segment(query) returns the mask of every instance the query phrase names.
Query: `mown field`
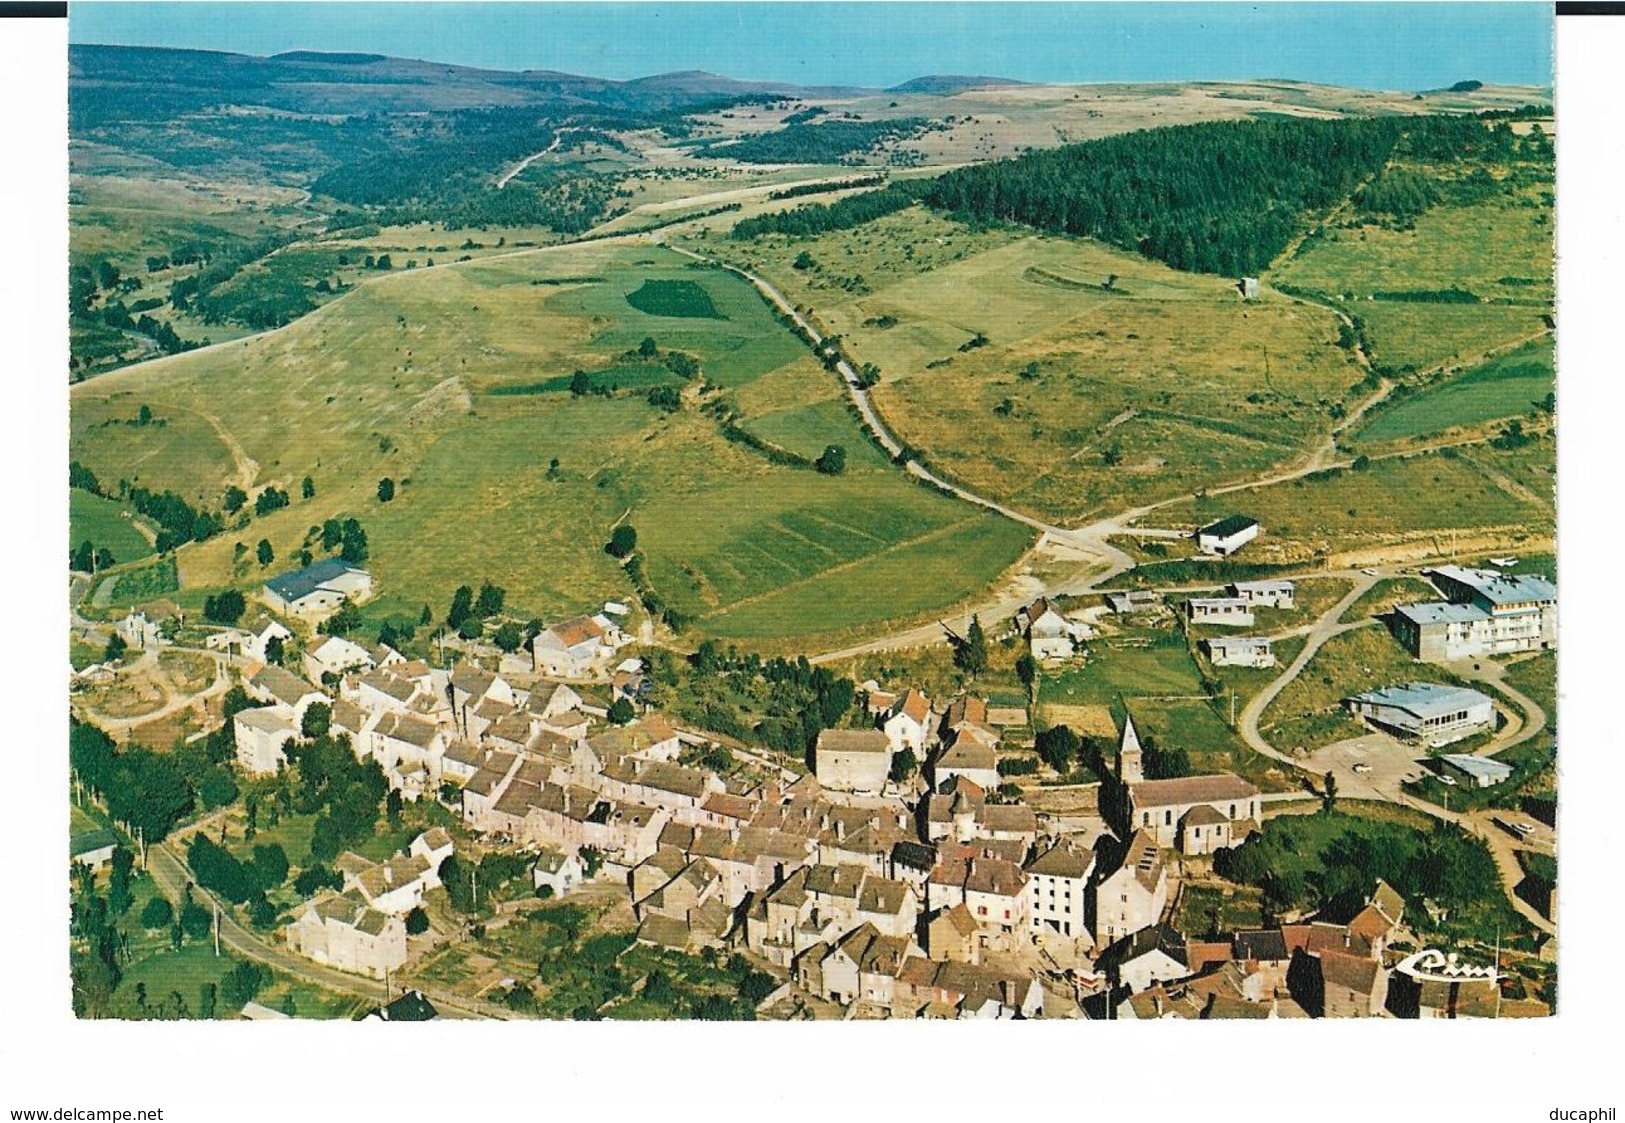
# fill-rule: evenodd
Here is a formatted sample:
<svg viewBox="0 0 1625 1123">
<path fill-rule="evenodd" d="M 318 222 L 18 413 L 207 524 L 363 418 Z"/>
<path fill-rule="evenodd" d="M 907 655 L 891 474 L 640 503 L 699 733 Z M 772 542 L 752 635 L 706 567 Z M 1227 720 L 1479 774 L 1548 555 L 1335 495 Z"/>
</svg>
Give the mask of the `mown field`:
<svg viewBox="0 0 1625 1123">
<path fill-rule="evenodd" d="M 235 557 L 235 544 L 270 540 L 280 570 L 326 517 L 355 516 L 366 530 L 383 611 L 443 610 L 456 586 L 491 580 L 507 588 L 510 611 L 548 617 L 632 596 L 631 582 L 602 547 L 618 519 L 635 525 L 649 578 L 662 598 L 707 633 L 771 641 L 927 614 L 975 593 L 1011 564 L 1030 543 L 1026 529 L 919 487 L 876 454 L 835 397 L 840 391 L 744 282 L 654 247 L 599 244 L 393 275 L 359 288 L 280 333 L 97 378 L 73 391 L 71 452 L 105 479 L 175 489 L 200 506 L 216 510 L 226 485 L 283 487 L 294 499 L 287 508 L 231 526 L 219 537 L 180 551 L 180 580 L 189 591 L 260 584 L 265 573 Z M 572 371 L 607 372 L 594 388 L 607 391 L 615 370 L 650 367 L 677 350 L 701 364 L 674 413 L 651 405 L 633 377 L 612 394 L 569 392 Z M 707 404 L 715 399 L 794 452 L 813 457 L 831 442 L 849 449 L 848 468 L 838 477 L 772 464 L 757 451 L 727 440 Z M 386 475 L 398 484 L 393 502 L 379 503 L 376 483 Z M 144 403 L 162 424 L 126 425 Z M 303 500 L 299 482 L 308 474 L 316 496 Z M 653 339 L 657 358 L 638 355 Z"/>
<path fill-rule="evenodd" d="M 69 489 L 70 548 L 76 548 L 81 542 L 90 541 L 96 547 L 109 549 L 118 563 L 132 562 L 153 554 L 152 542 L 132 525 L 133 519 L 123 517 L 130 510 L 125 506 L 78 489 Z"/>
<path fill-rule="evenodd" d="M 1370 414 L 1350 439 L 1364 443 L 1380 443 L 1434 435 L 1453 428 L 1468 427 L 1503 418 L 1523 416 L 1555 389 L 1554 348 L 1549 338 L 1502 354 L 1458 377 L 1442 380 Z"/>
</svg>

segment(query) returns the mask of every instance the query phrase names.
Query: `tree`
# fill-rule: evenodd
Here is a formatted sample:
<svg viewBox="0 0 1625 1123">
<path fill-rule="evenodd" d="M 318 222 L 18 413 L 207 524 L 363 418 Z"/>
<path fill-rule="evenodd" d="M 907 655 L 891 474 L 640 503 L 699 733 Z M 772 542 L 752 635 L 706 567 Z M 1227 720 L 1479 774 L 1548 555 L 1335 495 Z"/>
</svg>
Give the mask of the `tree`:
<svg viewBox="0 0 1625 1123">
<path fill-rule="evenodd" d="M 345 520 L 342 528 L 341 557 L 343 561 L 353 565 L 359 565 L 367 560 L 369 553 L 366 534 L 357 520 L 351 518 Z"/>
<path fill-rule="evenodd" d="M 846 451 L 843 446 L 833 444 L 828 446 L 815 462 L 816 469 L 823 474 L 836 475 L 843 473 L 846 466 Z"/>
<path fill-rule="evenodd" d="M 174 916 L 173 909 L 168 899 L 160 895 L 156 895 L 149 900 L 140 913 L 140 922 L 143 928 L 149 931 L 161 931 L 169 928 L 173 922 Z"/>
<path fill-rule="evenodd" d="M 512 653 L 517 651 L 523 642 L 523 633 L 519 625 L 513 621 L 505 621 L 496 631 L 492 637 L 493 641 L 500 650 L 506 653 Z"/>
<path fill-rule="evenodd" d="M 1057 725 L 1040 732 L 1035 739 L 1035 747 L 1040 757 L 1057 772 L 1064 774 L 1070 770 L 1081 745 L 1081 738 L 1066 725 Z"/>
<path fill-rule="evenodd" d="M 153 419 L 153 414 L 150 406 L 146 404 L 142 404 L 138 409 L 137 425 L 144 427 L 150 425 Z"/>
<path fill-rule="evenodd" d="M 218 990 L 216 983 L 204 983 L 200 991 L 200 1016 L 205 1019 L 212 1019 L 216 1015 Z"/>
<path fill-rule="evenodd" d="M 92 542 L 85 540 L 79 546 L 70 556 L 70 568 L 78 572 L 88 573 L 94 570 L 94 548 Z"/>
<path fill-rule="evenodd" d="M 622 697 L 615 700 L 608 709 L 607 716 L 610 722 L 617 725 L 624 725 L 629 723 L 636 717 L 635 712 L 631 704 L 626 698 Z"/>
<path fill-rule="evenodd" d="M 301 488 L 302 499 L 308 500 L 314 497 L 316 493 L 314 482 L 312 477 L 308 475 L 302 479 Z"/>
<path fill-rule="evenodd" d="M 103 652 L 103 662 L 114 663 L 122 659 L 126 652 L 127 645 L 124 639 L 115 632 L 109 638 Z"/>
<path fill-rule="evenodd" d="M 377 496 L 380 502 L 386 503 L 393 500 L 395 493 L 395 484 L 391 477 L 385 477 L 379 480 L 377 488 Z"/>
<path fill-rule="evenodd" d="M 274 560 L 275 555 L 273 547 L 269 540 L 262 538 L 256 546 L 256 559 L 262 567 L 270 565 Z"/>
<path fill-rule="evenodd" d="M 635 550 L 637 541 L 637 532 L 630 524 L 622 523 L 614 528 L 609 542 L 605 548 L 610 555 L 619 558 L 626 558 Z"/>
<path fill-rule="evenodd" d="M 465 585 L 457 588 L 454 592 L 449 610 L 446 619 L 446 624 L 453 629 L 457 628 L 473 614 L 473 589 L 469 586 Z"/>
<path fill-rule="evenodd" d="M 1337 780 L 1335 774 L 1331 771 L 1327 771 L 1323 777 L 1322 810 L 1325 814 L 1330 814 L 1334 811 L 1337 794 Z"/>
<path fill-rule="evenodd" d="M 405 930 L 410 935 L 420 935 L 428 931 L 430 925 L 428 915 L 421 906 L 416 906 L 409 911 L 405 919 Z"/>
<path fill-rule="evenodd" d="M 204 604 L 204 617 L 211 622 L 228 625 L 236 624 L 246 612 L 246 603 L 242 594 L 235 590 L 227 590 L 217 595 L 206 597 Z"/>
<path fill-rule="evenodd" d="M 658 347 L 656 341 L 651 337 L 645 337 L 640 343 L 638 351 L 639 355 L 644 358 L 652 358 L 658 355 Z"/>
<path fill-rule="evenodd" d="M 403 807 L 403 800 L 399 789 L 391 788 L 388 793 L 385 800 L 387 818 L 391 827 L 398 827 Z"/>
<path fill-rule="evenodd" d="M 229 514 L 236 514 L 246 503 L 248 498 L 245 492 L 233 484 L 226 489 L 222 503 L 223 510 Z"/>
<path fill-rule="evenodd" d="M 956 646 L 954 654 L 954 661 L 957 667 L 973 678 L 985 672 L 988 665 L 986 638 L 978 616 L 973 615 L 964 637 Z"/>
<path fill-rule="evenodd" d="M 893 755 L 889 775 L 890 779 L 899 783 L 906 781 L 918 770 L 918 760 L 912 748 L 906 746 L 901 750 Z"/>
<path fill-rule="evenodd" d="M 808 251 L 804 250 L 797 255 L 792 264 L 794 269 L 801 270 L 808 270 L 816 267 L 816 261 Z"/>
<path fill-rule="evenodd" d="M 573 373 L 569 388 L 572 395 L 578 397 L 584 396 L 591 392 L 592 387 L 590 378 L 586 372 L 578 369 Z"/>
<path fill-rule="evenodd" d="M 1039 670 L 1037 660 L 1029 653 L 1024 653 L 1017 658 L 1015 665 L 1015 672 L 1019 681 L 1030 693 L 1036 681 Z"/>
<path fill-rule="evenodd" d="M 254 849 L 253 865 L 257 879 L 262 890 L 267 891 L 280 887 L 287 878 L 289 871 L 289 861 L 281 845 L 274 843 L 257 845 Z"/>
<path fill-rule="evenodd" d="M 180 927 L 188 939 L 200 940 L 209 937 L 212 925 L 212 917 L 210 912 L 189 897 L 183 906 L 180 918 Z"/>
<path fill-rule="evenodd" d="M 505 589 L 494 585 L 488 581 L 484 581 L 474 602 L 474 612 L 482 619 L 487 619 L 501 612 L 505 601 Z"/>
<path fill-rule="evenodd" d="M 109 908 L 114 915 L 123 915 L 133 903 L 133 897 L 130 886 L 134 861 L 133 855 L 128 849 L 121 845 L 114 850 L 110 860 Z"/>
<path fill-rule="evenodd" d="M 284 638 L 278 635 L 273 635 L 265 644 L 266 661 L 271 664 L 282 666 L 284 655 Z"/>
</svg>

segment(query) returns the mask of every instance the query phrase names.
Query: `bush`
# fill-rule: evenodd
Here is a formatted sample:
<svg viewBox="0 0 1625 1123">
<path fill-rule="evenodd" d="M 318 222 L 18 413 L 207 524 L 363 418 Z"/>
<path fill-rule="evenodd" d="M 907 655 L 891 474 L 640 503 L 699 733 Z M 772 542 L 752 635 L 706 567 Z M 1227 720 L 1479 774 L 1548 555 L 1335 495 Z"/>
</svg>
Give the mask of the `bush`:
<svg viewBox="0 0 1625 1123">
<path fill-rule="evenodd" d="M 405 919 L 405 930 L 410 935 L 421 935 L 429 930 L 429 918 L 422 907 L 418 906 L 409 911 Z"/>
<path fill-rule="evenodd" d="M 615 528 L 605 549 L 611 556 L 618 558 L 627 558 L 636 547 L 637 539 L 636 530 L 629 524 L 622 523 Z"/>
<path fill-rule="evenodd" d="M 155 895 L 144 907 L 140 915 L 140 922 L 143 928 L 149 931 L 167 930 L 172 924 L 174 919 L 173 908 L 167 898 Z"/>
</svg>

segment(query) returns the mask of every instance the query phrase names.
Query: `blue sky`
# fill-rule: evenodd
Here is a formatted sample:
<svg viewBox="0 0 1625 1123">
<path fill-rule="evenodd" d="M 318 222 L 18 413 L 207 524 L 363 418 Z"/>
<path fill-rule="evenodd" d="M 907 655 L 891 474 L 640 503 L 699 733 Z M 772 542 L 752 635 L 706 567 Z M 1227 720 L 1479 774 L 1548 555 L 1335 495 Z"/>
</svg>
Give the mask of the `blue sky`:
<svg viewBox="0 0 1625 1123">
<path fill-rule="evenodd" d="M 1537 3 L 704 3 L 75 3 L 70 5 L 70 41 L 188 47 L 266 55 L 293 49 L 370 52 L 508 70 L 549 69 L 616 79 L 694 68 L 740 78 L 815 84 L 887 86 L 924 74 L 979 74 L 1033 81 L 1072 82 L 1288 78 L 1375 89 L 1433 89 L 1463 79 L 1546 86 L 1552 80 L 1552 7 Z"/>
</svg>

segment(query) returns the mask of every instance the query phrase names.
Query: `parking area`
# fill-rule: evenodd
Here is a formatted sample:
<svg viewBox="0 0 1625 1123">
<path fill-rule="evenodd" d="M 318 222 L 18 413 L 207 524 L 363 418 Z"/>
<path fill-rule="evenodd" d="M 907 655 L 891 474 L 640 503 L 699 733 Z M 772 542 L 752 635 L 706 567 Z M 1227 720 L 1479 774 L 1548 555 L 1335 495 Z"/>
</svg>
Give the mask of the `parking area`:
<svg viewBox="0 0 1625 1123">
<path fill-rule="evenodd" d="M 1372 733 L 1327 745 L 1309 755 L 1304 764 L 1316 777 L 1329 771 L 1336 776 L 1339 793 L 1349 798 L 1393 799 L 1397 797 L 1402 782 L 1422 776 L 1424 770 L 1420 750 L 1383 733 Z"/>
</svg>

